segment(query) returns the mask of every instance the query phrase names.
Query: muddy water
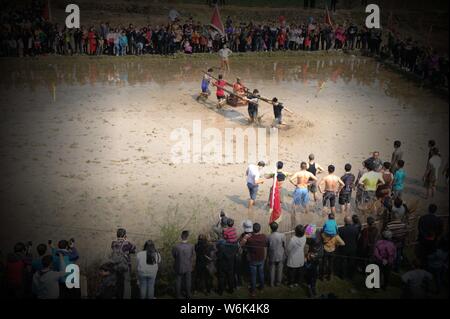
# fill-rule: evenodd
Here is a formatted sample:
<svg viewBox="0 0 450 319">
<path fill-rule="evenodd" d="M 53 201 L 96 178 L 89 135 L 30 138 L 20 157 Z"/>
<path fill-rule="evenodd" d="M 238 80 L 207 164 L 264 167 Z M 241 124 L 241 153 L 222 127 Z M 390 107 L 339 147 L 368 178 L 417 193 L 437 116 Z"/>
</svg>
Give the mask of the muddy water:
<svg viewBox="0 0 450 319">
<path fill-rule="evenodd" d="M 201 71 L 219 62 L 213 57 L 171 58 L 48 58 L 1 61 L 0 94 L 1 115 L 0 157 L 2 162 L 0 196 L 9 211 L 3 218 L 0 239 L 3 247 L 10 247 L 14 241 L 31 239 L 36 242 L 76 236 L 87 260 L 93 260 L 106 253 L 116 227 L 123 225 L 138 244 L 149 238 L 163 240 L 184 228 L 205 230 L 216 221 L 217 213 L 222 208 L 239 223 L 247 217 L 267 225 L 268 218 L 265 206 L 269 185 L 262 185 L 255 214 L 249 216 L 246 209 L 247 193 L 244 174 L 247 163 L 225 164 L 209 164 L 193 163 L 175 166 L 171 161 L 171 131 L 181 127 L 192 131 L 193 120 L 201 120 L 204 127 L 226 128 L 246 127 L 246 108 L 228 109 L 221 112 L 214 111 L 215 94 L 205 104 L 194 102 L 200 88 Z M 258 88 L 263 96 L 279 98 L 295 115 L 285 114 L 286 127 L 279 132 L 278 158 L 284 161 L 286 171 L 295 171 L 309 153 L 314 153 L 321 166 L 335 164 L 340 175 L 345 162 L 353 164 L 355 174 L 370 151 L 379 150 L 383 159 L 389 160 L 394 139 L 403 141 L 408 176 L 407 195 L 411 201 L 418 198 L 425 204 L 420 180 L 426 163 L 427 141 L 434 138 L 440 146 L 444 164 L 448 158 L 448 97 L 439 95 L 387 69 L 371 59 L 338 54 L 295 57 L 277 57 L 245 56 L 232 58 L 232 71 L 224 76 L 230 82 L 238 75 L 249 88 Z M 441 178 L 436 200 L 443 208 L 448 207 L 447 191 Z M 260 112 L 265 114 L 262 127 L 270 127 L 272 112 L 269 105 L 261 103 Z M 313 215 L 299 218 L 296 222 L 321 224 L 323 218 Z"/>
<path fill-rule="evenodd" d="M 126 93 L 134 88 L 143 88 L 147 91 L 157 93 L 163 87 L 193 95 L 202 75 L 201 70 L 218 64 L 216 60 L 209 57 L 205 59 L 147 59 L 131 58 L 124 61 L 112 58 L 101 59 L 75 58 L 52 58 L 12 60 L 4 60 L 0 62 L 3 73 L 0 82 L 3 109 L 11 108 L 17 111 L 26 109 L 32 111 L 39 109 L 70 104 L 74 101 L 79 102 L 87 101 L 87 98 L 111 91 L 119 93 Z M 372 105 L 381 101 L 419 112 L 427 111 L 431 115 L 441 112 L 440 107 L 445 104 L 448 97 L 435 98 L 429 91 L 395 73 L 391 72 L 375 61 L 366 58 L 343 55 L 313 55 L 309 57 L 282 57 L 256 58 L 243 57 L 233 63 L 233 70 L 225 76 L 231 83 L 236 75 L 242 78 L 248 87 L 259 89 L 263 96 L 272 97 L 271 93 L 302 112 L 301 104 L 319 94 L 333 91 L 337 99 L 350 91 L 370 96 Z M 292 103 L 290 96 L 286 98 L 286 95 L 298 95 L 298 103 Z M 359 108 L 367 108 L 367 105 L 354 105 Z"/>
</svg>

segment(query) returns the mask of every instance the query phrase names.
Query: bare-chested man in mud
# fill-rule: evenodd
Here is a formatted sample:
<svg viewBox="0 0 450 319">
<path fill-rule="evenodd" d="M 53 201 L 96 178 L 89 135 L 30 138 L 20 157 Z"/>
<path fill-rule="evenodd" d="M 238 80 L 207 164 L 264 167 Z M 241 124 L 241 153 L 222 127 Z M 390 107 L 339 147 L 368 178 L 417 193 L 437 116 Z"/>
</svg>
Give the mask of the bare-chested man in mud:
<svg viewBox="0 0 450 319">
<path fill-rule="evenodd" d="M 319 191 L 323 194 L 323 204 L 324 208 L 327 204 L 327 201 L 329 201 L 331 210 L 332 213 L 336 213 L 336 198 L 340 191 L 345 185 L 343 181 L 336 175 L 334 173 L 336 168 L 332 165 L 328 165 L 328 171 L 329 175 L 328 175 L 321 180 L 318 186 Z"/>
<path fill-rule="evenodd" d="M 290 179 L 290 181 L 296 188 L 293 195 L 294 214 L 298 206 L 303 206 L 305 210 L 305 213 L 308 213 L 308 209 L 309 195 L 308 186 L 310 182 L 317 181 L 317 177 L 314 176 L 311 172 L 307 171 L 307 163 L 302 161 L 301 166 L 301 170 L 293 175 Z"/>
<path fill-rule="evenodd" d="M 310 172 L 315 176 L 325 171 L 319 164 L 315 162 L 315 158 L 314 154 L 310 154 L 309 156 L 309 160 L 307 166 L 307 170 Z M 317 192 L 317 184 L 315 183 L 311 183 L 308 188 L 311 193 L 313 194 L 314 202 L 317 202 L 316 194 Z"/>
</svg>

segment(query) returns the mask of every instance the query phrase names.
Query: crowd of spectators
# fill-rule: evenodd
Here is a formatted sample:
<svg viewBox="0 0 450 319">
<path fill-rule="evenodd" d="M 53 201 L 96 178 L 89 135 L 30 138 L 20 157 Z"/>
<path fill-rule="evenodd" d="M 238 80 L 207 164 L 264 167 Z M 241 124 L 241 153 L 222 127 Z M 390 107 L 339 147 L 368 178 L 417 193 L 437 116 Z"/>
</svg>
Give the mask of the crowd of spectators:
<svg viewBox="0 0 450 319">
<path fill-rule="evenodd" d="M 328 294 L 326 282 L 336 275 L 351 282 L 358 273 L 364 274 L 367 264 L 377 264 L 381 269 L 381 289 L 386 290 L 391 284 L 391 272 L 399 274 L 402 280 L 402 297 L 407 298 L 422 298 L 441 293 L 448 285 L 448 237 L 444 232 L 442 220 L 436 215 L 437 207 L 433 204 L 429 205 L 428 213 L 420 218 L 418 224 L 418 240 L 414 259 L 408 261 L 404 252 L 406 239 L 409 235 L 407 207 L 400 203 L 397 208 L 389 210 L 389 218 L 378 225 L 373 217 L 367 217 L 367 223 L 362 225 L 357 215 L 344 217 L 345 226 L 338 227 L 331 212 L 322 229 L 311 225 L 297 225 L 292 235 L 279 232 L 277 222 L 270 224 L 271 234 L 264 234 L 260 224 L 247 220 L 236 226 L 233 219 L 222 213 L 219 222 L 214 228 L 215 235 L 200 233 L 194 245 L 187 230 L 181 232 L 180 241 L 173 246 L 170 254 L 174 264 L 170 266 L 151 240 L 147 240 L 141 250 L 128 239 L 126 229 L 117 229 L 117 239 L 112 242 L 110 256 L 88 280 L 96 282 L 95 288 L 88 297 L 100 299 L 126 299 L 133 298 L 152 299 L 159 295 L 181 298 L 191 298 L 199 292 L 207 296 L 213 293 L 221 296 L 225 293 L 231 295 L 245 286 L 250 297 L 256 297 L 267 287 L 285 287 L 291 289 L 303 289 L 310 298 L 324 297 Z M 77 263 L 79 254 L 72 239 L 59 241 L 56 248 L 51 242 L 39 244 L 33 253 L 32 243 L 16 243 L 12 252 L 0 260 L 0 290 L 2 296 L 11 298 L 70 299 L 82 297 L 80 289 L 69 289 L 65 283 L 67 275 L 66 266 Z M 161 276 L 159 269 L 163 263 L 174 271 L 165 272 L 166 279 L 174 288 L 158 291 L 155 287 Z M 317 287 L 318 280 L 324 283 L 320 292 Z"/>
<path fill-rule="evenodd" d="M 42 17 L 43 7 L 35 0 L 33 6 L 27 9 L 11 11 L 8 15 L 3 15 L 0 21 L 0 56 L 13 56 L 20 57 L 52 54 L 65 55 L 109 55 L 116 56 L 154 54 L 169 55 L 181 52 L 187 54 L 218 52 L 225 44 L 234 52 L 297 51 L 341 50 L 352 51 L 357 50 L 361 53 L 391 61 L 404 69 L 417 75 L 424 79 L 430 79 L 433 83 L 448 87 L 448 56 L 441 55 L 425 43 L 427 39 L 404 38 L 396 31 L 377 29 L 368 29 L 349 20 L 342 21 L 333 25 L 323 23 L 323 17 L 310 17 L 304 21 L 288 21 L 282 16 L 260 23 L 250 21 L 234 21 L 230 15 L 224 21 L 225 35 L 213 27 L 190 18 L 182 20 L 176 15 L 165 24 L 137 26 L 131 23 L 127 26 L 103 22 L 98 25 L 82 26 L 77 29 L 69 29 L 62 25 L 50 22 Z"/>
</svg>

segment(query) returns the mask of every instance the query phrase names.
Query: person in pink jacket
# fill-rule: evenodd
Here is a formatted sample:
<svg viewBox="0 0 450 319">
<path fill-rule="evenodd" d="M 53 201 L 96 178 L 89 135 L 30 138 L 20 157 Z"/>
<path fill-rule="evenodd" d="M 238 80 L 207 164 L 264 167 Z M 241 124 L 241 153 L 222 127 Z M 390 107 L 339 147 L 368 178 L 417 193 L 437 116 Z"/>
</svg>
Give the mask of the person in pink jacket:
<svg viewBox="0 0 450 319">
<path fill-rule="evenodd" d="M 382 239 L 378 240 L 375 245 L 374 252 L 374 259 L 376 264 L 380 267 L 381 275 L 381 288 L 385 291 L 389 283 L 390 274 L 392 267 L 396 258 L 396 248 L 395 244 L 391 241 L 392 237 L 392 232 L 387 230 L 382 233 Z"/>
</svg>

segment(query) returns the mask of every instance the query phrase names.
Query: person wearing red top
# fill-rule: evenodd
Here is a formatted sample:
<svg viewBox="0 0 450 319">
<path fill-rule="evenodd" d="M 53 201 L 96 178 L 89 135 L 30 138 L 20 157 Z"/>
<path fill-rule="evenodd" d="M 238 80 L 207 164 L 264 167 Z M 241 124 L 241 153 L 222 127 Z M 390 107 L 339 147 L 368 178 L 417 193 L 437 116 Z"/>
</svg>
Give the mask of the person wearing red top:
<svg viewBox="0 0 450 319">
<path fill-rule="evenodd" d="M 97 44 L 96 35 L 93 28 L 91 28 L 88 34 L 88 39 L 89 43 L 88 48 L 88 54 L 94 55 L 96 52 L 96 48 Z"/>
<path fill-rule="evenodd" d="M 251 282 L 250 293 L 251 297 L 255 296 L 257 274 L 259 281 L 259 288 L 261 291 L 264 287 L 264 262 L 266 258 L 266 249 L 268 245 L 268 241 L 266 235 L 259 233 L 261 229 L 261 225 L 256 222 L 253 226 L 253 233 L 244 246 L 247 248 L 249 265 L 251 277 Z"/>
<path fill-rule="evenodd" d="M 218 77 L 218 81 L 217 81 L 213 84 L 215 85 L 217 89 L 216 91 L 216 95 L 218 102 L 218 109 L 222 108 L 222 106 L 226 103 L 226 99 L 224 90 L 225 85 L 227 85 L 227 83 L 224 79 L 223 81 L 223 76 L 221 73 Z"/>
<path fill-rule="evenodd" d="M 285 44 L 286 36 L 285 31 L 281 31 L 281 33 L 280 31 L 277 38 L 278 44 L 278 49 L 280 50 L 284 50 L 285 46 Z"/>
<path fill-rule="evenodd" d="M 27 282 L 31 268 L 31 256 L 29 252 L 29 248 L 31 247 L 31 244 L 26 245 L 21 242 L 14 244 L 14 253 L 8 254 L 6 263 L 5 272 L 6 286 L 9 296 L 13 298 L 27 298 L 28 289 L 27 288 L 29 283 Z"/>
<path fill-rule="evenodd" d="M 227 221 L 227 229 L 226 227 L 223 231 L 223 237 L 226 242 L 230 244 L 234 244 L 237 243 L 238 239 L 237 233 L 235 228 L 233 227 L 234 225 L 234 220 L 230 218 Z"/>
</svg>

